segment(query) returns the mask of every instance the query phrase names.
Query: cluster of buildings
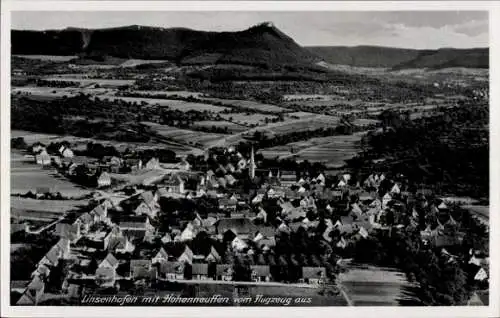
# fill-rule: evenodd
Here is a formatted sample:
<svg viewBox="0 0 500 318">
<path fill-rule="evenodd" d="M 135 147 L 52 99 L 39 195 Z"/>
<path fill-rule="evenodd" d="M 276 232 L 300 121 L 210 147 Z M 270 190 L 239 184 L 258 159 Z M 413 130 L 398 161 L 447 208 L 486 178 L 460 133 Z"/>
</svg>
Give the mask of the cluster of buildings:
<svg viewBox="0 0 500 318">
<path fill-rule="evenodd" d="M 116 190 L 99 199 L 91 210 L 71 219 L 56 224 L 54 233 L 60 240 L 37 265 L 33 278 L 20 299 L 20 304 L 37 304 L 44 291 L 44 283 L 51 270 L 63 261 L 68 270 L 62 285 L 62 293 L 76 293 L 83 286 L 94 288 L 126 288 L 123 286 L 146 286 L 156 282 L 194 280 L 232 281 L 241 277 L 240 268 L 248 269 L 246 280 L 256 283 L 263 282 L 300 283 L 316 285 L 328 283 L 331 254 L 344 249 L 359 240 L 366 239 L 375 231 L 390 231 L 408 226 L 425 227 L 421 232 L 422 243 L 442 249 L 442 254 L 454 261 L 453 249 L 463 238 L 460 225 L 452 216 L 445 201 L 433 199 L 428 191 L 409 192 L 403 181 L 389 180 L 383 173 L 372 173 L 362 182 L 355 181 L 348 173 L 340 174 L 328 182 L 323 173 L 313 176 L 285 170 L 269 169 L 266 177 L 261 179 L 259 188 L 243 194 L 237 186 L 243 170 L 248 171 L 248 177 L 255 180 L 256 166 L 252 151 L 250 160 L 241 158 L 236 165 L 229 163 L 197 174 L 196 191 L 187 190 L 184 179 L 174 172 L 157 179 L 154 185 L 127 195 Z M 216 209 L 203 216 L 195 210 L 193 214 L 181 209 L 174 212 L 179 221 L 165 226 L 161 203 L 163 198 L 190 200 L 209 198 L 216 202 Z M 284 251 L 278 244 L 295 236 L 305 236 L 312 242 L 328 247 L 320 254 L 314 247 L 307 251 Z M 468 263 L 477 267 L 476 281 L 487 281 L 489 260 L 483 249 L 472 249 Z M 128 162 L 138 169 L 159 169 L 159 159 L 153 158 L 146 162 Z M 108 187 L 107 171 L 101 170 L 97 186 Z M 128 160 L 112 157 L 105 160 L 110 166 L 122 164 Z M 61 163 L 73 159 L 67 150 L 60 149 Z M 189 164 L 183 162 L 165 169 L 190 170 Z"/>
</svg>

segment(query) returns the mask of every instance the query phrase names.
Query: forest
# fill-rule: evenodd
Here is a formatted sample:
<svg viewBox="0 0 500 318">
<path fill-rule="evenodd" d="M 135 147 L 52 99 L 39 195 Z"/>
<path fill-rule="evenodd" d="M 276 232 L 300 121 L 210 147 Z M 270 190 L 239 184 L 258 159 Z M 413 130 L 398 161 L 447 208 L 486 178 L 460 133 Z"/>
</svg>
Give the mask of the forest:
<svg viewBox="0 0 500 318">
<path fill-rule="evenodd" d="M 388 110 L 379 116 L 385 128 L 383 133 L 370 133 L 363 141 L 365 150 L 357 157 L 348 162 L 355 169 L 389 171 L 401 173 L 417 184 L 425 184 L 436 188 L 437 192 L 449 194 L 472 196 L 478 198 L 487 198 L 489 194 L 489 115 L 488 104 L 466 104 L 450 109 L 438 109 L 435 116 L 418 119 L 412 121 Z M 381 158 L 388 158 L 377 164 L 372 161 Z"/>
</svg>

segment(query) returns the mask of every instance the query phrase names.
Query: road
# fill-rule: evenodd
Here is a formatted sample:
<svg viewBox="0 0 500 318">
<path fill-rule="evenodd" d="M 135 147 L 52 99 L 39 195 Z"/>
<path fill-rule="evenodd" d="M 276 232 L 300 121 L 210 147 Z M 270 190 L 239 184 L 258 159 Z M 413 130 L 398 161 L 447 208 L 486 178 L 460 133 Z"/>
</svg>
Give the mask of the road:
<svg viewBox="0 0 500 318">
<path fill-rule="evenodd" d="M 28 228 L 26 231 L 29 234 L 33 234 L 37 235 L 50 228 L 56 224 L 60 222 L 65 219 L 66 216 L 64 215 L 54 221 L 42 227 L 37 230 L 33 231 Z"/>
</svg>

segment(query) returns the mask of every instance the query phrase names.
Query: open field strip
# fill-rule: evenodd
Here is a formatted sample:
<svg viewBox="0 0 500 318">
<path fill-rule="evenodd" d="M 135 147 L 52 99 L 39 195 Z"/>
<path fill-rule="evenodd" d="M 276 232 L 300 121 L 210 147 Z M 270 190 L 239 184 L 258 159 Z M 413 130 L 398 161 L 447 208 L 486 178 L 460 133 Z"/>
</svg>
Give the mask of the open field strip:
<svg viewBox="0 0 500 318">
<path fill-rule="evenodd" d="M 109 95 L 103 95 L 102 98 L 106 98 L 110 100 L 121 100 L 132 103 L 136 103 L 140 104 L 144 102 L 150 105 L 155 105 L 168 107 L 170 109 L 174 110 L 187 111 L 191 110 L 202 111 L 220 112 L 226 110 L 230 110 L 226 107 L 213 105 L 195 102 L 190 102 L 179 100 L 174 100 L 155 98 L 132 97 L 128 97 Z"/>
</svg>

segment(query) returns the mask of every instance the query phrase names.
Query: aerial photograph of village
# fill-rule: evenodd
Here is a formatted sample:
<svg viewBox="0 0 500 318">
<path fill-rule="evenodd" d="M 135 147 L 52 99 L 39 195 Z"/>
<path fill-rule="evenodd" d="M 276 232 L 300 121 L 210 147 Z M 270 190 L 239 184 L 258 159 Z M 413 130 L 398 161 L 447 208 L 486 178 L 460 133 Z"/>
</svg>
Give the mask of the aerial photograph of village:
<svg viewBox="0 0 500 318">
<path fill-rule="evenodd" d="M 11 15 L 10 134 L 10 305 L 21 306 L 489 306 L 489 24 L 487 11 L 353 12 L 240 12 L 18 11 Z"/>
</svg>

